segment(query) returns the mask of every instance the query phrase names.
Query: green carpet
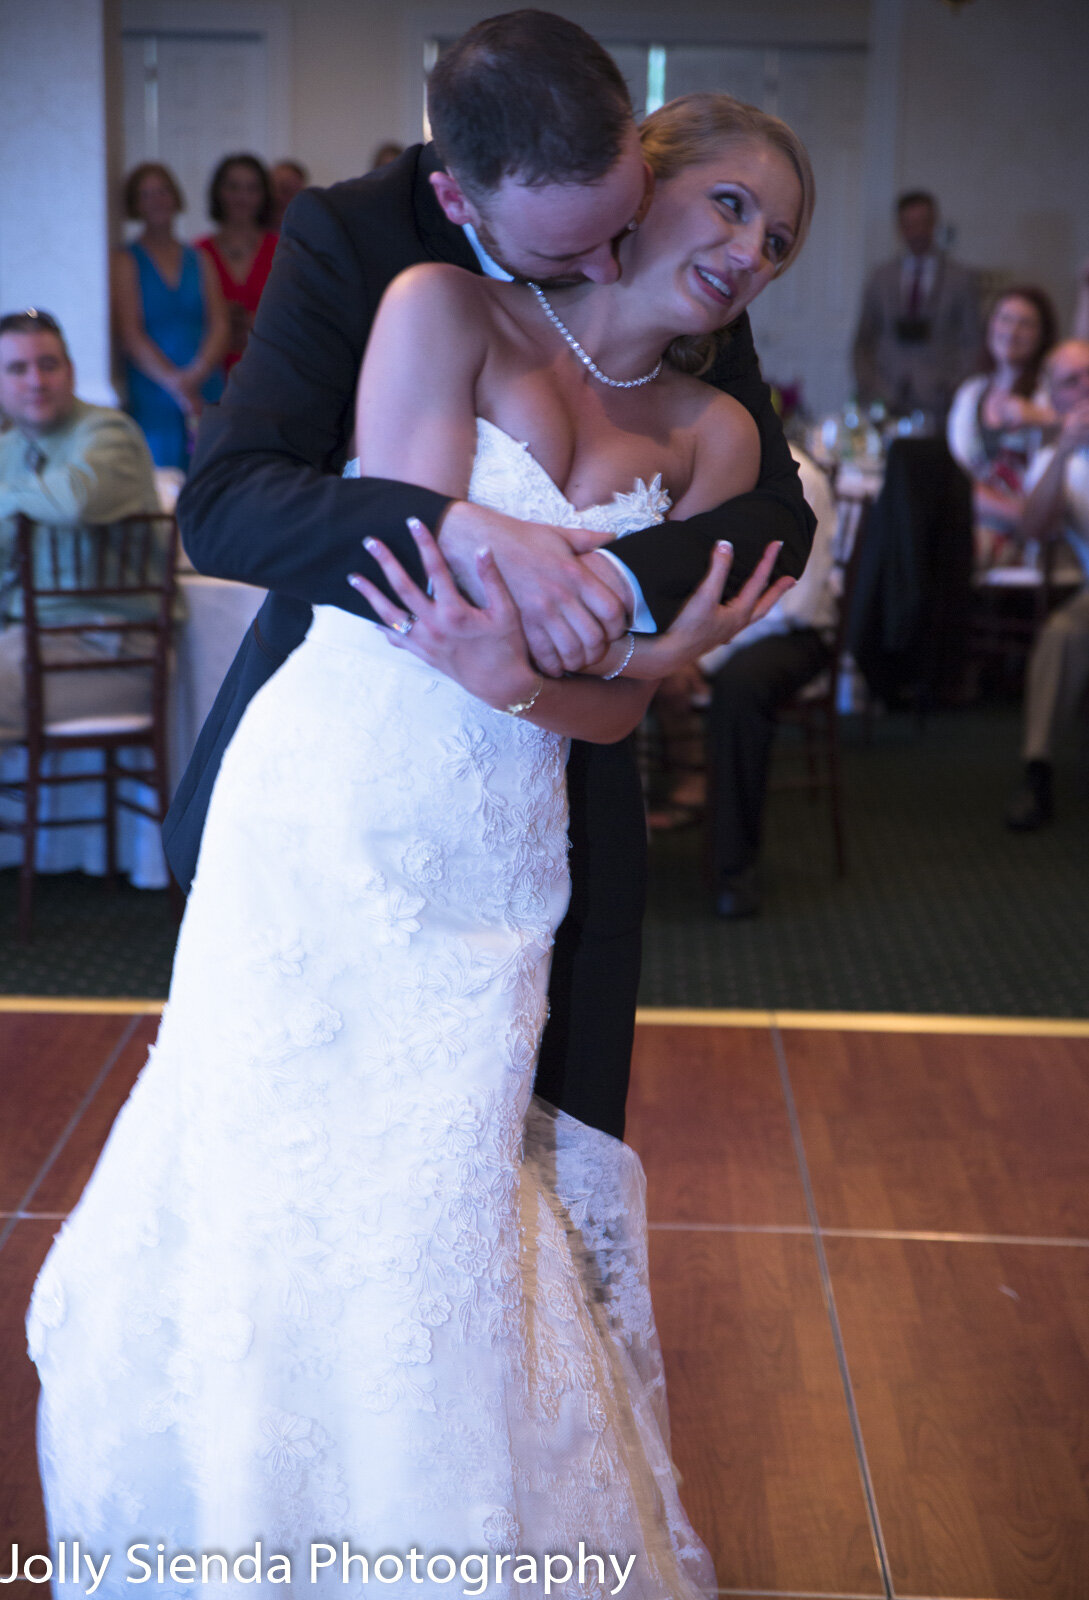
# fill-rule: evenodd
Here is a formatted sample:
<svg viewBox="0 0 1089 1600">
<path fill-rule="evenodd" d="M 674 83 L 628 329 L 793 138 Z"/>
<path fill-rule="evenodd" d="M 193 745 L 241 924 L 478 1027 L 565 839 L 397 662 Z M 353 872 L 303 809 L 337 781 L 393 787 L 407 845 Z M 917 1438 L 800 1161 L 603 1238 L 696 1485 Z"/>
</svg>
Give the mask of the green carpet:
<svg viewBox="0 0 1089 1600">
<path fill-rule="evenodd" d="M 772 794 L 766 828 L 763 915 L 754 921 L 726 925 L 710 914 L 698 830 L 655 838 L 641 1000 L 645 1006 L 800 1009 L 1089 1018 L 1089 793 L 1075 752 L 1060 763 L 1057 824 L 1032 836 L 1013 836 L 1001 825 L 1001 812 L 1017 767 L 1018 714 L 1012 705 L 933 715 L 920 732 L 908 716 L 879 720 L 870 744 L 848 726 L 845 767 L 848 875 L 840 881 L 834 875 L 827 803 L 793 791 Z M 0 994 L 160 997 L 166 994 L 175 933 L 165 894 L 109 886 L 77 874 L 38 878 L 35 941 L 25 948 L 14 939 L 15 871 L 0 871 Z"/>
<path fill-rule="evenodd" d="M 835 878 L 827 800 L 788 790 L 771 794 L 762 869 L 765 908 L 758 919 L 727 924 L 711 914 L 698 831 L 655 837 L 641 1000 L 647 1006 L 800 1009 L 1089 1018 L 1089 798 L 1076 755 L 1065 756 L 1058 770 L 1058 821 L 1035 835 L 1011 835 L 1000 818 L 1017 772 L 1019 718 L 1015 706 L 933 714 L 920 729 L 908 715 L 878 720 L 870 744 L 849 723 L 845 735 L 847 877 Z M 799 756 L 785 748 L 776 755 L 779 771 Z"/>
</svg>

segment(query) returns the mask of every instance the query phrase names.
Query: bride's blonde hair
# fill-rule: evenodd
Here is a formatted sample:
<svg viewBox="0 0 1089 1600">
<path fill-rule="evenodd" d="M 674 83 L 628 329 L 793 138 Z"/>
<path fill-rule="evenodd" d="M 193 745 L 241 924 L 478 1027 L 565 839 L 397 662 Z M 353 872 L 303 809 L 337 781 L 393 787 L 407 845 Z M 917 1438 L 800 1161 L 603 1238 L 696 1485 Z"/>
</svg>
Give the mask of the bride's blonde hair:
<svg viewBox="0 0 1089 1600">
<path fill-rule="evenodd" d="M 727 94 L 703 92 L 680 96 L 646 117 L 639 130 L 643 154 L 658 180 L 667 181 L 686 168 L 715 158 L 725 142 L 757 141 L 771 146 L 786 157 L 796 173 L 801 187 L 801 205 L 791 246 L 776 270 L 778 276 L 799 253 L 808 231 L 815 202 L 815 181 L 807 150 L 792 129 L 780 119 Z M 715 334 L 679 337 L 667 349 L 667 360 L 679 370 L 697 376 L 708 370 L 730 333 L 729 325 Z"/>
</svg>

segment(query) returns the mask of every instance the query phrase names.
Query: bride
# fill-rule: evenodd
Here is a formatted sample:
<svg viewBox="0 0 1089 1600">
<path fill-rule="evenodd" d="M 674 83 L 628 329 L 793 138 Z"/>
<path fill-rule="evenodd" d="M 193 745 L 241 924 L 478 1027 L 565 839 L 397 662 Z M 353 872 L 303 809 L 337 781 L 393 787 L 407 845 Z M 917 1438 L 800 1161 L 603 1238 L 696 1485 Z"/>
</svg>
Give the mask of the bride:
<svg viewBox="0 0 1089 1600">
<path fill-rule="evenodd" d="M 36 1284 L 27 1330 L 42 1384 L 38 1448 L 53 1543 L 77 1539 L 104 1567 L 97 1595 L 127 1595 L 143 1577 L 181 1595 L 196 1581 L 265 1582 L 335 1594 L 372 1576 L 396 1596 L 439 1591 L 457 1575 L 462 1593 L 689 1600 L 715 1591 L 709 1556 L 683 1515 L 670 1463 L 663 1377 L 648 1292 L 642 1171 L 631 1149 L 531 1098 L 553 936 L 567 902 L 565 764 L 568 736 L 611 742 L 635 727 L 659 678 L 776 599 L 780 584 L 761 597 L 775 547 L 735 602 L 719 606 L 727 549 L 667 635 L 622 640 L 593 674 L 554 682 L 536 673 L 494 561 L 482 551 L 475 596 L 458 594 L 428 533 L 417 530 L 429 592 L 375 548 L 399 606 L 358 577 L 381 624 L 320 606 L 305 642 L 253 700 L 221 766 L 157 1044 Z M 717 505 L 756 483 L 758 443 L 748 412 L 694 376 L 720 335 L 800 248 L 813 203 L 810 164 L 790 129 L 726 96 L 691 95 L 653 114 L 641 132 L 658 187 L 646 219 L 620 242 L 620 281 L 552 289 L 476 278 L 440 264 L 412 268 L 390 287 L 374 327 L 358 389 L 357 436 L 363 472 L 418 483 L 526 518 L 598 530 L 603 539 Z"/>
</svg>

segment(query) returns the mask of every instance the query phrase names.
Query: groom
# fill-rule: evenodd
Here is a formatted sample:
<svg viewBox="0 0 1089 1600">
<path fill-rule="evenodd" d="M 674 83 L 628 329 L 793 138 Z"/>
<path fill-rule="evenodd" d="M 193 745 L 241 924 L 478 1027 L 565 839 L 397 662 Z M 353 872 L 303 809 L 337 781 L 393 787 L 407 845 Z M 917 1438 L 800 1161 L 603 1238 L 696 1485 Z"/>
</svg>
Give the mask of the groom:
<svg viewBox="0 0 1089 1600">
<path fill-rule="evenodd" d="M 526 9 L 477 24 L 439 60 L 427 93 L 435 144 L 415 147 L 374 175 L 299 195 L 289 209 L 252 335 L 220 405 L 205 412 L 191 475 L 177 505 L 186 548 L 198 571 L 267 587 L 270 592 L 228 673 L 163 829 L 168 859 L 180 884 L 194 874 L 205 812 L 222 754 L 250 698 L 303 639 L 315 603 L 372 615 L 345 579 L 352 570 L 383 581 L 361 546 L 365 535 L 380 538 L 418 578 L 418 555 L 404 523 L 414 515 L 433 529 L 455 574 L 470 573 L 476 548 L 487 542 L 520 609 L 532 653 L 545 672 L 579 671 L 629 624 L 612 591 L 583 561 L 579 532 L 528 524 L 395 481 L 338 477 L 350 450 L 355 388 L 369 329 L 384 289 L 400 270 L 426 259 L 553 284 L 617 279 L 616 241 L 645 211 L 652 195 L 624 81 L 609 55 L 579 27 L 550 13 Z M 574 744 L 569 766 L 572 903 L 556 940 L 537 1092 L 578 1119 L 621 1136 L 634 1026 L 645 882 L 645 833 L 640 790 L 631 747 Z M 738 588 L 771 540 L 783 540 L 780 570 L 799 575 L 809 550 L 812 520 L 757 362 L 747 317 L 742 317 L 711 378 L 749 408 L 761 430 L 762 464 L 758 488 L 711 513 L 626 536 L 622 546 L 638 627 L 664 626 L 704 575 L 715 540 L 730 539 L 736 551 L 729 586 Z"/>
</svg>

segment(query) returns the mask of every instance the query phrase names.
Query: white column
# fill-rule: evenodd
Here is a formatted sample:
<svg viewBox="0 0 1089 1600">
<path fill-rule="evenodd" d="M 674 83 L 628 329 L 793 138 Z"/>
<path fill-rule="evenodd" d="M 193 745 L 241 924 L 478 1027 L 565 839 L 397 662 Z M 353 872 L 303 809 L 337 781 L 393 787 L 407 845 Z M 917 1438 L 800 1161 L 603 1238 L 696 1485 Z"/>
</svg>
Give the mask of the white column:
<svg viewBox="0 0 1089 1600">
<path fill-rule="evenodd" d="M 50 311 L 64 327 L 75 363 L 78 394 L 94 403 L 117 403 L 111 382 L 108 269 L 110 240 L 107 143 L 107 21 L 115 16 L 110 0 L 2 0 L 0 7 L 0 311 L 35 305 Z"/>
</svg>

